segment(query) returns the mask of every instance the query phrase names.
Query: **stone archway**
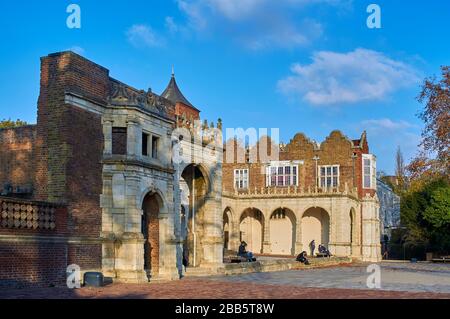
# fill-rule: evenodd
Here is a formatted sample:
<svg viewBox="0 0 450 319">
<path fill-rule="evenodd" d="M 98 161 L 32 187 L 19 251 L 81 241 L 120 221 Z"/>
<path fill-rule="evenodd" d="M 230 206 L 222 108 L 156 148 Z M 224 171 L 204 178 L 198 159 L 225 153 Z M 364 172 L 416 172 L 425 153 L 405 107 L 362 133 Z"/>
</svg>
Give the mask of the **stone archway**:
<svg viewBox="0 0 450 319">
<path fill-rule="evenodd" d="M 159 274 L 159 260 L 160 246 L 159 233 L 160 229 L 159 218 L 160 213 L 163 208 L 163 201 L 159 194 L 155 192 L 149 192 L 144 198 L 142 205 L 143 214 L 142 217 L 142 233 L 144 237 L 144 268 L 149 278 L 154 277 Z"/>
<path fill-rule="evenodd" d="M 330 228 L 330 218 L 328 212 L 322 208 L 318 207 L 310 208 L 303 214 L 301 225 L 302 223 L 302 243 L 304 250 L 311 254 L 310 244 L 314 239 L 316 246 L 315 254 L 317 251 L 317 247 L 321 244 L 329 248 Z"/>
<path fill-rule="evenodd" d="M 184 246 L 187 251 L 188 261 L 190 267 L 200 267 L 204 257 L 204 250 L 202 244 L 206 235 L 205 234 L 205 212 L 206 196 L 209 191 L 209 182 L 201 166 L 191 164 L 186 167 L 181 175 L 181 179 L 186 186 L 185 192 L 189 192 L 185 196 L 188 203 L 182 206 L 185 207 L 185 225 L 186 229 L 184 241 Z"/>
<path fill-rule="evenodd" d="M 229 218 L 229 211 L 230 210 L 226 209 L 223 215 L 223 224 L 224 244 L 224 250 L 229 250 L 230 248 L 229 243 L 230 245 L 230 241 L 231 225 L 231 218 Z"/>
<path fill-rule="evenodd" d="M 240 241 L 245 241 L 247 244 L 247 250 L 257 254 L 264 252 L 263 251 L 264 216 L 263 213 L 259 210 L 255 208 L 248 208 L 242 213 L 240 220 Z"/>
<path fill-rule="evenodd" d="M 295 255 L 296 231 L 296 219 L 295 215 L 292 210 L 285 208 L 279 208 L 273 212 L 270 218 L 270 233 L 271 253 L 281 255 Z"/>
</svg>

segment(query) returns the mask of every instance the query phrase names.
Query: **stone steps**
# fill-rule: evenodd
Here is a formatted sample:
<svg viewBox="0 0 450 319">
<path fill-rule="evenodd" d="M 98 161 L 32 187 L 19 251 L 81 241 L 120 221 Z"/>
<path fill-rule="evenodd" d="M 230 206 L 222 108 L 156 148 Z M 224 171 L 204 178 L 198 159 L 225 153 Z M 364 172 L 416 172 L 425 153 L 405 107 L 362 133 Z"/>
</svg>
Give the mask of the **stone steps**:
<svg viewBox="0 0 450 319">
<path fill-rule="evenodd" d="M 192 268 L 187 270 L 184 277 L 202 277 L 218 275 L 235 275 L 260 272 L 271 272 L 291 270 L 311 269 L 316 268 L 334 266 L 345 264 L 349 264 L 354 261 L 348 257 L 332 257 L 330 258 L 314 258 L 310 259 L 310 265 L 307 266 L 295 261 L 295 259 L 289 259 L 285 258 L 281 259 L 261 260 L 251 263 L 225 264 L 217 270 L 217 273 L 212 273 L 211 269 L 203 268 Z"/>
</svg>

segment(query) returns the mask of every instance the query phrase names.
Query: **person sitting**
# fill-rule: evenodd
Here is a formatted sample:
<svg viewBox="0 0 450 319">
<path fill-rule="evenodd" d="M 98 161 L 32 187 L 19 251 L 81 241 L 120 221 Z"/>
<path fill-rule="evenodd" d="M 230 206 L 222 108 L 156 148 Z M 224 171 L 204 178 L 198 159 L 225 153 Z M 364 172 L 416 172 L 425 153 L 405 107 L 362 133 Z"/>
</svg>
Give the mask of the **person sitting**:
<svg viewBox="0 0 450 319">
<path fill-rule="evenodd" d="M 326 256 L 327 257 L 331 257 L 331 254 L 327 248 L 323 245 L 319 245 L 319 248 L 318 249 L 320 254 L 322 254 Z"/>
<path fill-rule="evenodd" d="M 249 262 L 257 261 L 256 260 L 253 256 L 253 253 L 246 250 L 247 243 L 244 240 L 239 247 L 238 256 L 245 258 Z"/>
<path fill-rule="evenodd" d="M 300 254 L 299 254 L 296 260 L 297 261 L 302 263 L 306 265 L 309 265 L 310 264 L 307 258 L 306 259 L 307 253 L 308 252 L 304 251 Z"/>
</svg>

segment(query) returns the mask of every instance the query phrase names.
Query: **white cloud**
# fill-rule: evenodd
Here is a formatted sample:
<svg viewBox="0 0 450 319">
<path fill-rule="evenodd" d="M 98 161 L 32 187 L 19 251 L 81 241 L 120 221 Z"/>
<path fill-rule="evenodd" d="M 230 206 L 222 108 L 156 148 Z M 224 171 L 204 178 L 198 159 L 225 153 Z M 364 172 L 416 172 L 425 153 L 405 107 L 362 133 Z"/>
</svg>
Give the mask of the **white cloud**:
<svg viewBox="0 0 450 319">
<path fill-rule="evenodd" d="M 168 16 L 168 17 L 165 18 L 165 25 L 169 32 L 174 33 L 178 32 L 179 31 L 179 27 L 175 22 L 173 17 Z"/>
<path fill-rule="evenodd" d="M 363 121 L 362 124 L 365 127 L 371 128 L 373 130 L 379 130 L 383 131 L 390 130 L 395 130 L 411 128 L 416 127 L 416 126 L 408 122 L 403 120 L 396 121 L 386 118 L 383 119 L 372 119 Z"/>
<path fill-rule="evenodd" d="M 304 9 L 306 5 L 321 4 L 336 6 L 345 6 L 352 0 L 280 0 L 276 1 L 270 0 L 177 0 L 179 8 L 187 17 L 189 28 L 199 33 L 210 33 L 216 36 L 220 34 L 233 39 L 250 49 L 279 48 L 287 48 L 307 45 L 313 40 L 322 35 L 322 26 L 319 22 L 306 18 Z"/>
<path fill-rule="evenodd" d="M 308 102 L 315 105 L 326 105 L 350 103 L 378 100 L 382 100 L 395 91 L 413 85 L 420 80 L 418 72 L 415 68 L 403 62 L 392 59 L 379 52 L 360 48 L 351 52 L 345 53 L 322 51 L 314 53 L 312 57 L 312 63 L 307 65 L 294 64 L 291 69 L 292 75 L 278 82 L 278 89 L 285 94 L 294 94 L 299 95 Z"/>
<path fill-rule="evenodd" d="M 71 51 L 76 53 L 80 55 L 84 55 L 86 51 L 85 50 L 85 49 L 79 46 L 72 46 L 72 47 L 67 50 L 70 51 Z"/>
<path fill-rule="evenodd" d="M 158 36 L 158 34 L 149 26 L 141 24 L 135 24 L 127 30 L 126 34 L 129 42 L 136 47 L 156 47 L 164 45 L 164 40 Z"/>
</svg>

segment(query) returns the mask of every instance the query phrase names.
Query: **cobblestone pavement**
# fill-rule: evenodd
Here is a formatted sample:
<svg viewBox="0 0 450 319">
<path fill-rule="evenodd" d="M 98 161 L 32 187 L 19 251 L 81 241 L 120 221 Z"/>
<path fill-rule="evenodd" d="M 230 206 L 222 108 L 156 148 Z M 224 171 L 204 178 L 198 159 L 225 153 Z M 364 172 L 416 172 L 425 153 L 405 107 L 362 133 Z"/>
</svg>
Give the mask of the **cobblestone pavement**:
<svg viewBox="0 0 450 319">
<path fill-rule="evenodd" d="M 240 283 L 257 282 L 263 284 L 286 285 L 298 287 L 325 288 L 348 289 L 367 289 L 367 279 L 369 274 L 367 271 L 367 264 L 357 264 L 345 267 L 331 267 L 306 270 L 283 272 L 261 273 L 256 273 L 237 276 L 223 277 L 214 277 L 209 279 L 212 280 Z M 409 263 L 389 262 L 379 264 L 381 271 L 381 290 L 388 291 L 429 292 L 450 294 L 450 264 Z"/>
<path fill-rule="evenodd" d="M 0 290 L 0 298 L 17 299 L 29 298 L 40 299 L 96 298 L 169 299 L 264 299 L 268 298 L 279 299 L 309 299 L 386 298 L 441 298 L 450 299 L 450 267 L 438 265 L 406 264 L 400 264 L 382 263 L 382 290 L 368 290 L 365 284 L 367 276 L 365 265 L 295 271 L 289 271 L 273 273 L 261 273 L 224 277 L 202 278 L 190 278 L 179 281 L 138 285 L 128 284 L 116 284 L 101 288 L 86 288 L 75 290 L 59 288 L 8 290 L 4 289 Z"/>
</svg>

